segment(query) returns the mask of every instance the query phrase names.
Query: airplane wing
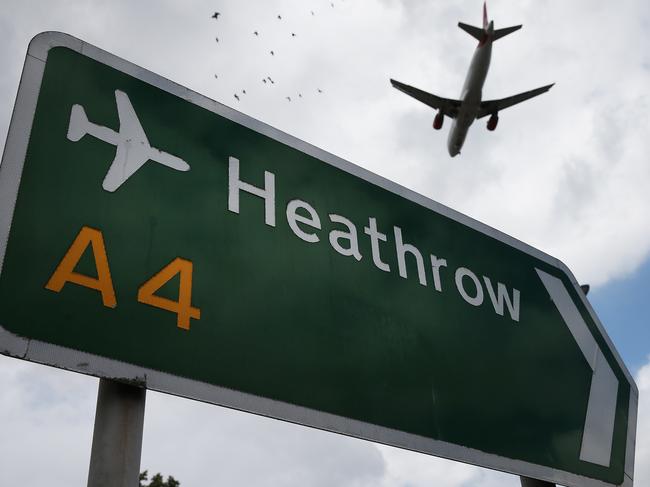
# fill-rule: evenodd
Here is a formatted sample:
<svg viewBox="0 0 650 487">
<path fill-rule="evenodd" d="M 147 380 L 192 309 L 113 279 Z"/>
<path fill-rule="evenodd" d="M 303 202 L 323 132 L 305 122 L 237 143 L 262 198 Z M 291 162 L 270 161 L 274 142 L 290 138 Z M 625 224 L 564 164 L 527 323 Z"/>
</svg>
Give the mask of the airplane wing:
<svg viewBox="0 0 650 487">
<path fill-rule="evenodd" d="M 120 123 L 119 135 L 121 139 L 129 139 L 134 141 L 143 142 L 148 146 L 149 144 L 148 140 L 135 111 L 126 93 L 116 89 L 115 95 Z"/>
<path fill-rule="evenodd" d="M 498 100 L 490 100 L 481 102 L 480 108 L 476 118 L 478 119 L 492 114 L 509 107 L 517 104 L 546 92 L 554 85 L 554 83 L 539 88 Z"/>
<path fill-rule="evenodd" d="M 150 159 L 151 147 L 127 94 L 117 89 L 115 95 L 120 125 L 115 157 L 104 179 L 102 186 L 106 191 L 113 192 Z"/>
<path fill-rule="evenodd" d="M 127 140 L 123 140 L 117 144 L 115 157 L 103 181 L 102 186 L 106 191 L 113 192 L 149 160 L 150 149 L 148 144 L 144 144 L 140 141 Z"/>
<path fill-rule="evenodd" d="M 437 110 L 441 110 L 446 115 L 452 118 L 455 118 L 461 103 L 459 100 L 443 98 L 397 81 L 392 79 L 390 79 L 392 86 L 406 94 L 427 105 Z"/>
</svg>

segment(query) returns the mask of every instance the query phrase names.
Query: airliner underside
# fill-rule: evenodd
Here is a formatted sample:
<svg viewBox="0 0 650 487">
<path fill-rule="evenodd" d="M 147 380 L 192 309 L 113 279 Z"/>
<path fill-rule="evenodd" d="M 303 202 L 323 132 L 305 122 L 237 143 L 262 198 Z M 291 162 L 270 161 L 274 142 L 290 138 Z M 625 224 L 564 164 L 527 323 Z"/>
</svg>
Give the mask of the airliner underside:
<svg viewBox="0 0 650 487">
<path fill-rule="evenodd" d="M 488 22 L 486 5 L 484 3 L 483 16 L 483 29 L 459 22 L 459 27 L 477 39 L 479 42 L 472 59 L 461 94 L 460 99 L 452 99 L 440 97 L 406 84 L 391 79 L 391 84 L 397 89 L 438 111 L 434 119 L 433 126 L 436 130 L 442 129 L 445 115 L 453 120 L 447 144 L 449 153 L 452 157 L 460 153 L 468 131 L 474 120 L 490 115 L 487 125 L 488 130 L 492 131 L 496 128 L 498 121 L 498 112 L 504 109 L 539 95 L 549 90 L 554 84 L 548 85 L 502 99 L 482 101 L 482 89 L 488 72 L 491 56 L 492 42 L 521 28 L 521 25 L 495 30 L 493 21 Z"/>
</svg>

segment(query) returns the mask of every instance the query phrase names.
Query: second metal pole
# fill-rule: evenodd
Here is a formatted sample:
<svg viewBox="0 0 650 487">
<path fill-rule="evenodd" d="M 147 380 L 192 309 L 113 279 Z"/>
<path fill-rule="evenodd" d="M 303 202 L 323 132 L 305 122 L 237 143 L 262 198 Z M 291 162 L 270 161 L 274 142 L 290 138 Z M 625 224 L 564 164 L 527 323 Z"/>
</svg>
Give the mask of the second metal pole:
<svg viewBox="0 0 650 487">
<path fill-rule="evenodd" d="M 139 483 L 139 476 L 146 393 L 147 389 L 106 379 L 100 379 L 99 385 L 88 480 L 88 487 L 137 487 Z"/>
</svg>

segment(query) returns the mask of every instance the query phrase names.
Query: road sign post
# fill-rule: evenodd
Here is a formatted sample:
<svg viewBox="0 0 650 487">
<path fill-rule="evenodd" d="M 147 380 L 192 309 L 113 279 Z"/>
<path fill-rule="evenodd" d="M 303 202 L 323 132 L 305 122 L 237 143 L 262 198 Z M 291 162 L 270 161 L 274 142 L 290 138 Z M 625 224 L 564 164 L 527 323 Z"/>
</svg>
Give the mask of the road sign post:
<svg viewBox="0 0 650 487">
<path fill-rule="evenodd" d="M 132 487 L 138 485 L 144 420 L 146 389 L 136 386 L 102 378 L 99 382 L 97 403 L 87 487 Z"/>
<path fill-rule="evenodd" d="M 353 436 L 573 487 L 631 487 L 638 389 L 569 269 L 556 259 L 472 219 L 70 36 L 47 32 L 36 37 L 30 45 L 0 172 L 0 353 Z"/>
</svg>

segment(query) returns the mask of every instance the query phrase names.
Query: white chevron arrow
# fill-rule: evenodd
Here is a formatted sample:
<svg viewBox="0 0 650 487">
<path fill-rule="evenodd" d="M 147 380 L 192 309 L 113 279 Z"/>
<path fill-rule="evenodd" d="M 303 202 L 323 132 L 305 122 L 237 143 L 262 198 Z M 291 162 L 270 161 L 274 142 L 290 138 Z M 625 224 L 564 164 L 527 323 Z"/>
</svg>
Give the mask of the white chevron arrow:
<svg viewBox="0 0 650 487">
<path fill-rule="evenodd" d="M 591 368 L 593 372 L 581 447 L 580 460 L 604 466 L 609 468 L 612 447 L 618 389 L 618 380 L 568 292 L 561 280 L 543 271 L 536 269 L 537 273 Z"/>
</svg>

